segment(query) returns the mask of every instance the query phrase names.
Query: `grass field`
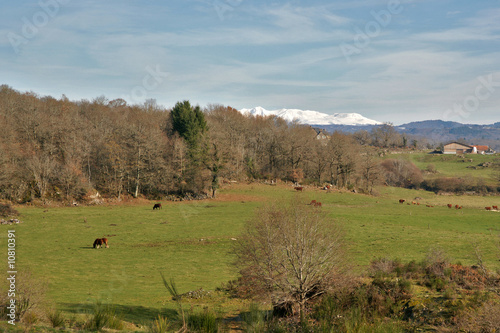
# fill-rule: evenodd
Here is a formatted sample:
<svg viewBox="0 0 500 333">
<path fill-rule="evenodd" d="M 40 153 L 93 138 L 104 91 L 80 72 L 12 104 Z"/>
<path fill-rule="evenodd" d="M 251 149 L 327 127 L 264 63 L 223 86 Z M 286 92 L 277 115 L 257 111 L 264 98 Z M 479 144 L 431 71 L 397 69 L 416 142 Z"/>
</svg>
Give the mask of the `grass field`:
<svg viewBox="0 0 500 333">
<path fill-rule="evenodd" d="M 487 184 L 493 184 L 497 182 L 494 177 L 499 173 L 498 169 L 487 167 L 480 166 L 486 162 L 498 162 L 500 157 L 497 155 L 466 154 L 463 158 L 456 155 L 433 154 L 423 153 L 405 153 L 401 154 L 389 154 L 384 157 L 387 158 L 401 158 L 409 160 L 415 164 L 420 170 L 426 170 L 430 164 L 434 167 L 437 173 L 431 175 L 427 174 L 425 178 L 450 177 L 471 177 L 481 179 Z"/>
<path fill-rule="evenodd" d="M 18 270 L 29 270 L 38 278 L 48 282 L 47 298 L 64 311 L 77 313 L 86 310 L 97 300 L 113 305 L 130 321 L 140 323 L 154 318 L 160 310 L 170 312 L 176 308 L 162 283 L 160 272 L 176 281 L 180 294 L 202 288 L 211 291 L 239 275 L 232 265 L 233 258 L 231 251 L 247 220 L 251 218 L 258 207 L 268 201 L 302 195 L 305 203 L 313 199 L 321 201 L 326 212 L 342 226 L 354 270 L 359 273 L 364 272 L 372 259 L 381 257 L 398 258 L 404 261 L 423 259 L 430 248 L 437 247 L 446 252 L 452 261 L 469 265 L 477 263 L 475 248 L 479 249 L 485 265 L 491 269 L 499 269 L 500 250 L 497 246 L 500 232 L 500 212 L 485 211 L 484 206 L 500 205 L 500 197 L 458 196 L 439 196 L 428 192 L 384 187 L 378 188 L 379 196 L 370 196 L 348 192 L 326 191 L 311 187 L 302 193 L 296 193 L 291 186 L 247 185 L 233 185 L 222 189 L 217 200 L 178 202 L 163 202 L 163 210 L 152 211 L 153 202 L 138 202 L 133 204 L 47 208 L 19 206 L 20 218 L 24 223 L 14 226 L 1 226 L 1 244 L 6 244 L 7 229 L 15 228 L 17 236 L 17 258 Z M 216 296 L 194 304 L 201 307 L 207 304 L 233 315 L 247 306 L 244 302 Z M 92 249 L 93 239 L 107 236 L 110 245 L 109 249 Z M 399 204 L 398 199 L 415 201 L 418 196 L 420 205 Z M 448 203 L 461 205 L 464 209 L 458 210 L 445 207 Z"/>
</svg>

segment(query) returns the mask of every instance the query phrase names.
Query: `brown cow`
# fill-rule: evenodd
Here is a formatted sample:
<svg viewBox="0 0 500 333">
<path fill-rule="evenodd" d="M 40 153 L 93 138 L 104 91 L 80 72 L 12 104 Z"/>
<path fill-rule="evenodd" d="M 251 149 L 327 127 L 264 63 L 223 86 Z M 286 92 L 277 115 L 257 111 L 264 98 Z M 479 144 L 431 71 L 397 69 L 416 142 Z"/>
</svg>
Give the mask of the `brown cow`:
<svg viewBox="0 0 500 333">
<path fill-rule="evenodd" d="M 448 209 L 449 208 L 452 208 L 452 204 L 447 204 Z"/>
<path fill-rule="evenodd" d="M 104 244 L 106 248 L 109 248 L 108 243 L 108 239 L 106 238 L 98 238 L 94 241 L 93 246 L 95 248 L 99 248 L 104 246 Z"/>
<path fill-rule="evenodd" d="M 399 199 L 399 203 L 401 203 L 401 204 L 405 202 L 405 200 L 403 199 Z"/>
<path fill-rule="evenodd" d="M 314 205 L 318 202 L 316 200 L 312 200 L 310 203 L 310 205 Z"/>
<path fill-rule="evenodd" d="M 498 210 L 498 206 L 492 206 L 492 209 L 497 210 Z"/>
<path fill-rule="evenodd" d="M 303 187 L 294 187 L 295 190 L 298 191 L 302 192 L 303 191 Z"/>
<path fill-rule="evenodd" d="M 154 203 L 153 210 L 158 209 L 162 209 L 162 204 L 160 203 L 156 203 L 155 205 Z"/>
<path fill-rule="evenodd" d="M 492 207 L 486 207 L 484 208 L 488 211 L 491 211 L 492 209 Z"/>
<path fill-rule="evenodd" d="M 322 203 L 321 202 L 317 202 L 313 205 L 316 207 L 322 207 Z"/>
</svg>

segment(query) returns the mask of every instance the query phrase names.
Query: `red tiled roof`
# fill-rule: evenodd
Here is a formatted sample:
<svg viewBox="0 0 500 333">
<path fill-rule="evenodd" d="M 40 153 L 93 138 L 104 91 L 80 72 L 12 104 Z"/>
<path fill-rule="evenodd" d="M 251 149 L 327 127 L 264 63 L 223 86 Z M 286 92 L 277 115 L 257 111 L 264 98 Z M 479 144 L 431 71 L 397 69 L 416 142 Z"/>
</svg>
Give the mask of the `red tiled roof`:
<svg viewBox="0 0 500 333">
<path fill-rule="evenodd" d="M 474 145 L 471 147 L 476 147 L 477 151 L 485 151 L 489 150 L 489 147 L 485 145 Z"/>
</svg>

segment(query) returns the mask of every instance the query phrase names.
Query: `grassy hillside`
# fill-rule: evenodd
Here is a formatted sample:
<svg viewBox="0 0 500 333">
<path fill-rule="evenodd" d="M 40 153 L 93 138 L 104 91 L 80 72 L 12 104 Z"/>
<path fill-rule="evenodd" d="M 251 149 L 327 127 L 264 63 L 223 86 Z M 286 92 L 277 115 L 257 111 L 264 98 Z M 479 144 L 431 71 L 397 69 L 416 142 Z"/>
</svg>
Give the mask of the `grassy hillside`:
<svg viewBox="0 0 500 333">
<path fill-rule="evenodd" d="M 409 160 L 415 164 L 420 170 L 427 170 L 430 166 L 438 172 L 431 174 L 426 174 L 425 178 L 450 177 L 466 177 L 481 178 L 487 184 L 495 184 L 494 176 L 498 175 L 500 171 L 492 167 L 482 167 L 483 163 L 499 162 L 500 157 L 497 155 L 476 155 L 468 154 L 463 157 L 455 155 L 434 154 L 422 153 L 404 153 L 402 154 L 390 154 L 385 156 L 385 158 L 401 158 Z"/>
<path fill-rule="evenodd" d="M 439 196 L 428 192 L 385 187 L 378 188 L 379 196 L 375 197 L 343 191 L 326 191 L 307 186 L 304 193 L 296 193 L 291 186 L 252 185 L 230 185 L 222 190 L 217 200 L 177 202 L 163 202 L 163 210 L 152 211 L 153 202 L 115 205 L 46 208 L 18 206 L 23 223 L 15 226 L 1 226 L 3 245 L 9 228 L 16 228 L 18 271 L 30 270 L 36 278 L 48 282 L 47 299 L 65 312 L 80 313 L 87 311 L 97 300 L 114 305 L 126 320 L 138 323 L 153 319 L 159 312 L 174 314 L 175 305 L 162 283 L 160 272 L 176 281 L 180 293 L 202 289 L 211 292 L 212 296 L 185 305 L 200 309 L 207 305 L 229 315 L 238 313 L 249 306 L 245 301 L 226 298 L 213 292 L 219 286 L 239 276 L 232 262 L 231 250 L 242 231 L 246 220 L 251 218 L 258 207 L 269 201 L 300 195 L 305 205 L 313 199 L 323 202 L 322 208 L 343 227 L 350 258 L 355 272 L 364 273 L 371 260 L 382 257 L 421 261 L 431 248 L 438 248 L 446 252 L 452 261 L 468 265 L 477 264 L 477 249 L 485 265 L 492 270 L 499 269 L 500 250 L 497 246 L 500 232 L 500 212 L 486 211 L 483 207 L 500 204 L 500 198 L 472 196 Z M 107 236 L 110 245 L 109 249 L 92 249 L 93 239 Z M 462 209 L 448 209 L 447 203 L 462 205 Z M 405 199 L 406 203 L 400 204 L 398 199 Z M 421 204 L 406 204 L 413 201 Z"/>
</svg>

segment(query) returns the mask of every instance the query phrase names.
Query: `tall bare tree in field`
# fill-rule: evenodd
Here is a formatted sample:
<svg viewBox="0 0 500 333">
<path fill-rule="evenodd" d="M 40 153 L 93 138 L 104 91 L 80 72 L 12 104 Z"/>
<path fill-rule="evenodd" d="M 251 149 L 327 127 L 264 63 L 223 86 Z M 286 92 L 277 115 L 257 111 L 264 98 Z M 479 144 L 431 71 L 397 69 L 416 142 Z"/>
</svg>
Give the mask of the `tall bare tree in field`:
<svg viewBox="0 0 500 333">
<path fill-rule="evenodd" d="M 379 160 L 376 155 L 374 150 L 368 147 L 364 147 L 361 153 L 359 160 L 359 170 L 365 191 L 372 194 L 374 185 L 380 182 L 383 178 L 383 174 L 382 170 L 380 166 Z"/>
<path fill-rule="evenodd" d="M 342 233 L 338 225 L 320 209 L 312 207 L 295 199 L 289 202 L 283 202 L 271 204 L 260 209 L 254 218 L 249 223 L 237 250 L 243 281 L 251 281 L 253 285 L 251 289 L 255 292 L 261 292 L 270 297 L 275 309 L 285 309 L 290 312 L 302 315 L 307 302 L 328 291 L 345 271 L 346 267 L 342 241 Z"/>
<path fill-rule="evenodd" d="M 329 157 L 329 167 L 331 182 L 339 187 L 348 187 L 351 183 L 351 178 L 355 172 L 357 163 L 359 146 L 352 137 L 338 132 L 335 132 L 331 137 L 326 148 L 326 151 Z"/>
</svg>

